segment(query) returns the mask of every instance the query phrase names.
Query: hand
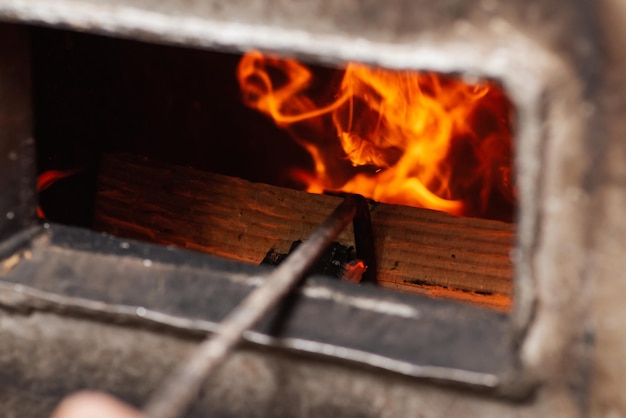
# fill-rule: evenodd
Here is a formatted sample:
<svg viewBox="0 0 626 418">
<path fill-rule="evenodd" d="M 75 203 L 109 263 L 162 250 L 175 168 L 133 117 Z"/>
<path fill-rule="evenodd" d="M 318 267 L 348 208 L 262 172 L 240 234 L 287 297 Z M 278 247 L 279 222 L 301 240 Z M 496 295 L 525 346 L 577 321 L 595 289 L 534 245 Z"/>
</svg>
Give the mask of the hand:
<svg viewBox="0 0 626 418">
<path fill-rule="evenodd" d="M 141 413 L 127 405 L 112 397 L 107 395 L 95 392 L 80 392 L 70 396 L 63 400 L 54 412 L 51 418 L 145 418 Z"/>
</svg>

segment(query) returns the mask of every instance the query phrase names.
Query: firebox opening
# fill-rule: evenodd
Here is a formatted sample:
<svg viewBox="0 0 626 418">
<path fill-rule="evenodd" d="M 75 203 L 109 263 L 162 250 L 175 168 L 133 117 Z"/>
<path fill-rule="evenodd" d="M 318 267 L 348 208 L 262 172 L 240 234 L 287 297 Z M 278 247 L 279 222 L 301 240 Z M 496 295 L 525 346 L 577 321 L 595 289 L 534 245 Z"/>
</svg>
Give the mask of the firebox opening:
<svg viewBox="0 0 626 418">
<path fill-rule="evenodd" d="M 382 107 L 397 103 L 397 99 L 380 102 L 376 85 L 380 78 L 366 83 L 361 79 L 351 82 L 365 85 L 361 96 L 338 104 L 321 118 L 309 118 L 287 126 L 251 104 L 250 98 L 258 93 L 258 73 L 248 86 L 236 75 L 242 64 L 242 55 L 162 46 L 63 31 L 33 28 L 33 84 L 40 195 L 39 215 L 52 221 L 203 251 L 209 247 L 214 255 L 254 262 L 232 252 L 245 248 L 245 231 L 222 239 L 225 247 L 232 244 L 233 251 L 195 243 L 193 238 L 162 240 L 155 229 L 173 233 L 180 219 L 211 217 L 201 203 L 215 194 L 245 186 L 232 178 L 296 189 L 316 191 L 310 184 L 311 176 L 319 175 L 319 151 L 334 147 L 340 155 L 335 164 L 341 168 L 341 184 L 359 175 L 376 183 L 375 175 L 397 165 L 407 148 L 405 144 L 391 143 L 359 164 L 347 157 L 355 148 L 337 140 L 351 138 L 364 145 L 369 131 L 382 132 L 381 138 L 408 129 L 381 118 L 381 109 L 372 110 L 365 99 L 374 97 Z M 458 115 L 450 102 L 438 107 L 477 127 L 477 134 L 458 128 L 446 152 L 455 182 L 466 185 L 463 191 L 441 192 L 439 197 L 447 201 L 467 201 L 463 215 L 491 220 L 443 217 L 424 210 L 416 215 L 412 208 L 393 208 L 398 200 L 389 201 L 390 205 L 373 205 L 381 245 L 394 250 L 393 258 L 378 263 L 387 273 L 385 287 L 473 302 L 505 311 L 511 304 L 512 270 L 509 259 L 515 206 L 510 136 L 514 108 L 498 84 L 485 81 L 469 86 L 461 78 L 442 74 L 436 83 L 417 85 L 427 100 L 433 100 L 435 90 L 452 85 L 458 97 L 469 94 L 477 100 L 489 98 L 488 104 Z M 280 105 L 285 117 L 296 117 L 337 100 L 347 70 L 320 66 L 306 66 L 315 77 L 305 91 L 312 96 L 297 95 Z M 268 77 L 279 86 L 290 81 L 282 63 L 266 67 Z M 423 184 L 439 192 L 446 181 L 430 176 Z M 243 212 L 224 214 L 246 229 Z M 102 220 L 117 217 L 115 225 L 134 224 L 132 228 L 105 227 Z M 178 195 L 195 198 L 198 204 L 180 207 Z M 484 165 L 481 159 L 495 151 L 499 155 L 497 163 Z M 315 213 L 325 202 L 311 198 L 308 210 Z M 261 187 L 240 194 L 271 194 L 275 191 Z M 189 223 L 188 235 L 211 233 Z M 139 222 L 151 217 L 153 230 L 145 232 Z M 509 130 L 508 142 L 497 141 L 500 129 Z M 140 207 L 137 195 L 143 193 L 153 201 Z M 342 133 L 332 130 L 347 120 L 351 122 Z M 278 199 L 299 201 L 286 192 Z M 489 178 L 490 184 L 484 187 L 476 178 Z M 455 130 L 455 121 L 445 120 L 449 130 Z M 329 167 L 329 157 L 322 157 L 325 172 Z M 311 136 L 325 145 L 311 146 Z M 420 224 L 417 233 L 405 224 Z M 265 253 L 273 247 L 270 238 L 266 248 L 259 249 Z M 293 214 L 292 223 L 305 215 Z M 108 206 L 112 213 L 97 212 Z M 406 78 L 401 83 L 417 82 Z"/>
</svg>

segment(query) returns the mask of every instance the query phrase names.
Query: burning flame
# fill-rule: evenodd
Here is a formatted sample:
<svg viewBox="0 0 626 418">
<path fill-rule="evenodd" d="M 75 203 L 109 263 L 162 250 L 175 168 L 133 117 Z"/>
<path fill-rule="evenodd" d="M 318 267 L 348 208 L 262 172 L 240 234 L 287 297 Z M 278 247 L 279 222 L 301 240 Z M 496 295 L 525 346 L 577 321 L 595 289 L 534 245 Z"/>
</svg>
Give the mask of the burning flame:
<svg viewBox="0 0 626 418">
<path fill-rule="evenodd" d="M 40 193 L 53 185 L 58 181 L 62 179 L 76 174 L 83 170 L 83 168 L 77 168 L 79 169 L 59 170 L 48 170 L 40 174 L 37 178 L 37 192 Z M 37 216 L 41 219 L 45 219 L 46 215 L 39 204 L 37 207 Z"/>
<path fill-rule="evenodd" d="M 429 208 L 459 215 L 484 216 L 495 192 L 512 207 L 515 193 L 511 180 L 511 105 L 500 88 L 492 81 L 469 84 L 457 78 L 426 72 L 386 70 L 355 63 L 348 63 L 340 81 L 330 82 L 321 87 L 310 69 L 295 60 L 263 55 L 259 52 L 249 52 L 243 56 L 237 69 L 245 104 L 270 116 L 279 127 L 286 129 L 295 140 L 310 153 L 314 164 L 313 173 L 298 169 L 295 174 L 309 192 L 339 191 L 361 194 L 376 201 Z"/>
</svg>

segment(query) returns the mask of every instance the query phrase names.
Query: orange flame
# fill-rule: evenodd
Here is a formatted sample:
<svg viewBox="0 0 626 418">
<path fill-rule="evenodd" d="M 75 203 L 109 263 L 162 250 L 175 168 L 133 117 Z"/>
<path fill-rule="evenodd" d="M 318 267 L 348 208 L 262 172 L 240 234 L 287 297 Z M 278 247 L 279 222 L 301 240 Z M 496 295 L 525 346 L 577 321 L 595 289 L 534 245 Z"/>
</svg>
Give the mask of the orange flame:
<svg viewBox="0 0 626 418">
<path fill-rule="evenodd" d="M 361 194 L 376 201 L 429 208 L 455 214 L 482 216 L 487 212 L 490 198 L 496 191 L 512 206 L 515 192 L 511 180 L 511 120 L 512 107 L 501 89 L 493 82 L 468 84 L 457 78 L 426 72 L 386 70 L 355 63 L 347 64 L 340 83 L 329 83 L 321 94 L 310 69 L 295 60 L 266 56 L 258 52 L 248 52 L 241 60 L 237 71 L 245 104 L 270 116 L 279 127 L 286 129 L 310 154 L 314 163 L 314 173 L 299 170 L 295 173 L 310 192 L 339 191 Z"/>
<path fill-rule="evenodd" d="M 79 169 L 59 170 L 48 170 L 40 174 L 37 178 L 37 192 L 39 193 L 49 188 L 58 181 L 62 179 L 76 174 L 83 170 L 83 168 L 77 168 Z M 39 204 L 37 207 L 37 216 L 41 219 L 45 219 L 46 215 Z"/>
</svg>

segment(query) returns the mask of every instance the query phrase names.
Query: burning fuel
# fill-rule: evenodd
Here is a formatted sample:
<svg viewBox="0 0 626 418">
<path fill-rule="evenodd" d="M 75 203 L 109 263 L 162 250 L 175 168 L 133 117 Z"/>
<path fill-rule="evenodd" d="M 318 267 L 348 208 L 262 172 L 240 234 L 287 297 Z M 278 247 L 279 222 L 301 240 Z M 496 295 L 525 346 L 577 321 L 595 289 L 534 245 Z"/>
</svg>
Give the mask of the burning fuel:
<svg viewBox="0 0 626 418">
<path fill-rule="evenodd" d="M 311 69 L 297 61 L 250 52 L 243 56 L 238 68 L 238 77 L 245 103 L 269 116 L 309 153 L 313 161 L 313 170 L 298 169 L 293 174 L 309 192 L 339 191 L 361 194 L 368 198 L 382 202 L 429 208 L 459 215 L 510 218 L 514 202 L 515 190 L 512 181 L 512 139 L 511 128 L 512 106 L 501 88 L 495 83 L 488 81 L 469 84 L 456 77 L 428 72 L 387 70 L 350 62 L 336 80 L 320 88 Z"/>
</svg>

